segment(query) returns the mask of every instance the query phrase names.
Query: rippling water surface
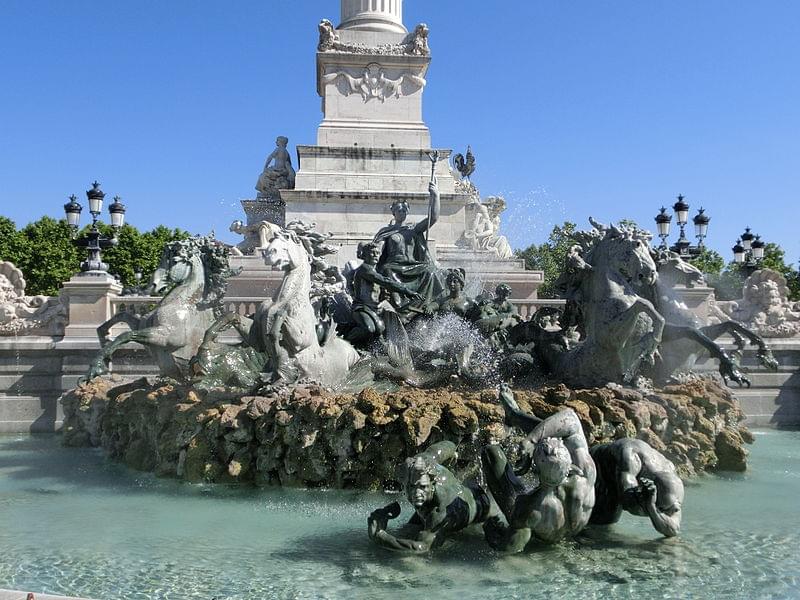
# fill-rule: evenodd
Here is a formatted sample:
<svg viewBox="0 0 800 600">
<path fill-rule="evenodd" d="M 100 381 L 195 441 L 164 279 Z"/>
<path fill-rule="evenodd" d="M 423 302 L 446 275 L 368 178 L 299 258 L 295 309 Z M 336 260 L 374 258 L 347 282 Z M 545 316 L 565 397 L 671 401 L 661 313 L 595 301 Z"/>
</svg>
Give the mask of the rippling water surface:
<svg viewBox="0 0 800 600">
<path fill-rule="evenodd" d="M 100 451 L 61 448 L 58 436 L 0 436 L 0 588 L 26 589 L 102 599 L 201 598 L 420 598 L 424 600 L 443 598 L 800 598 L 800 432 L 759 432 L 747 474 L 705 477 L 687 485 L 682 536 L 667 540 L 660 537 L 645 519 L 625 515 L 617 526 L 590 531 L 575 542 L 515 556 L 500 556 L 487 548 L 478 533 L 465 533 L 427 557 L 401 557 L 371 546 L 366 535 L 366 514 L 393 498 L 379 493 L 227 488 L 186 484 L 133 472 L 104 458 Z"/>
</svg>

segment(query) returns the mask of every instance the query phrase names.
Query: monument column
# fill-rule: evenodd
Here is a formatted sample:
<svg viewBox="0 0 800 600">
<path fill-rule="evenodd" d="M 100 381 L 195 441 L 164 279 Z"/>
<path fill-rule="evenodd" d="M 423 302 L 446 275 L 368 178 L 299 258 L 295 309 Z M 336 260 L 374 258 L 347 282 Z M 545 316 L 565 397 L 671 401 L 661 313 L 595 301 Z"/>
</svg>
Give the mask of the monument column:
<svg viewBox="0 0 800 600">
<path fill-rule="evenodd" d="M 337 29 L 342 30 L 351 29 L 365 31 L 375 31 L 399 33 L 408 33 L 402 21 L 402 0 L 341 0 L 341 23 Z"/>
</svg>

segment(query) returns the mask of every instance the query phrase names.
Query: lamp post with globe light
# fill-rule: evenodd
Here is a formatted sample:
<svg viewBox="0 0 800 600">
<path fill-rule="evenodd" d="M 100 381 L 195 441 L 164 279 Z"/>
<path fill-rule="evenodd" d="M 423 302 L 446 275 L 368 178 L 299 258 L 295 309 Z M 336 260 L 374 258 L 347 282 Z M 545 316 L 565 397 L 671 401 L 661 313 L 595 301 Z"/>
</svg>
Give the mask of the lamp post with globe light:
<svg viewBox="0 0 800 600">
<path fill-rule="evenodd" d="M 668 249 L 678 254 L 682 259 L 690 261 L 698 256 L 704 248 L 704 240 L 707 235 L 710 218 L 701 207 L 692 220 L 695 228 L 695 236 L 698 241 L 697 245 L 692 245 L 686 234 L 685 228 L 688 223 L 690 205 L 686 203 L 683 195 L 679 195 L 676 202 L 672 207 L 676 221 L 680 229 L 679 239 Z M 673 215 L 667 213 L 667 209 L 663 205 L 655 219 L 658 235 L 661 240 L 660 250 L 667 250 L 667 239 L 669 235 Z"/>
<path fill-rule="evenodd" d="M 85 274 L 94 274 L 107 273 L 108 265 L 102 261 L 102 251 L 115 246 L 118 242 L 117 233 L 124 223 L 126 209 L 119 196 L 114 197 L 114 201 L 108 208 L 110 214 L 113 236 L 109 237 L 102 235 L 98 228 L 98 219 L 101 214 L 105 193 L 100 189 L 100 185 L 96 180 L 86 193 L 89 206 L 89 211 L 92 216 L 92 223 L 91 228 L 84 237 L 76 238 L 83 206 L 78 203 L 75 195 L 70 196 L 69 201 L 64 207 L 67 222 L 72 231 L 73 239 L 76 246 L 87 249 L 87 258 L 80 264 L 81 271 Z"/>
</svg>

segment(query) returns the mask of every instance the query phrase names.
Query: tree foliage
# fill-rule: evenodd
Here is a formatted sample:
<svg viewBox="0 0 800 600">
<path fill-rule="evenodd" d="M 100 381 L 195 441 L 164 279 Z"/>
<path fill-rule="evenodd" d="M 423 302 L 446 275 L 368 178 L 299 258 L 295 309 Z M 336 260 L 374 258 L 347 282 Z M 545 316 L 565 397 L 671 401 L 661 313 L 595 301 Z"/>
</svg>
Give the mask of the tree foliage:
<svg viewBox="0 0 800 600">
<path fill-rule="evenodd" d="M 58 220 L 45 216 L 19 230 L 12 221 L 0 215 L 0 259 L 12 262 L 23 271 L 27 284 L 26 293 L 31 294 L 55 295 L 63 282 L 79 271 L 81 262 L 86 256 L 85 251 L 76 247 L 72 240 L 71 231 L 65 220 Z M 118 232 L 119 244 L 115 247 L 103 252 L 103 260 L 109 264 L 109 272 L 118 276 L 124 285 L 135 285 L 135 271 L 142 273 L 143 280 L 147 280 L 158 265 L 163 247 L 169 241 L 190 237 L 187 231 L 159 226 L 149 232 L 141 232 L 131 225 L 126 225 Z M 111 235 L 111 229 L 109 225 L 99 224 L 104 234 Z M 88 225 L 78 235 L 84 235 L 89 230 Z"/>
<path fill-rule="evenodd" d="M 719 275 L 725 266 L 725 262 L 723 257 L 719 253 L 714 250 L 704 247 L 696 257 L 692 259 L 691 264 L 699 269 L 704 275 Z"/>
<path fill-rule="evenodd" d="M 742 289 L 745 281 L 754 268 L 744 263 L 738 263 L 731 261 L 722 272 L 709 278 L 709 284 L 714 288 L 717 298 L 723 300 L 734 300 L 742 297 Z M 778 245 L 774 243 L 767 243 L 764 249 L 764 256 L 759 264 L 759 268 L 767 268 L 778 272 L 786 279 L 789 290 L 789 300 L 800 300 L 800 275 L 790 262 L 788 265 L 785 261 L 785 251 Z"/>
<path fill-rule="evenodd" d="M 554 285 L 565 265 L 570 247 L 577 243 L 574 237 L 577 227 L 575 223 L 566 221 L 561 225 L 555 225 L 546 242 L 539 245 L 533 244 L 525 249 L 517 250 L 515 254 L 518 258 L 523 258 L 527 269 L 544 271 L 544 283 L 538 290 L 538 297 L 543 298 L 552 298 L 556 296 Z"/>
<path fill-rule="evenodd" d="M 20 265 L 27 260 L 28 247 L 24 236 L 18 231 L 14 222 L 6 217 L 0 216 L 0 260 L 9 261 L 16 265 Z"/>
</svg>

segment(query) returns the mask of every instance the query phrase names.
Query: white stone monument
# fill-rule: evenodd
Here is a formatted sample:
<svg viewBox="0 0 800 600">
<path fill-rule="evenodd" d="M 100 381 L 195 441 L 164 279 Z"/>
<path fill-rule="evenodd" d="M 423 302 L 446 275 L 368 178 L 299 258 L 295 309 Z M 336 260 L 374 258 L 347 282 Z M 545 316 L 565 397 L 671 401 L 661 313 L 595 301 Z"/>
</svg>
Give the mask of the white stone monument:
<svg viewBox="0 0 800 600">
<path fill-rule="evenodd" d="M 509 259 L 508 253 L 470 247 L 468 229 L 475 216 L 465 208 L 475 206 L 475 188 L 450 167 L 451 149 L 431 148 L 430 132 L 423 119 L 422 102 L 427 83 L 426 75 L 431 59 L 428 43 L 428 27 L 421 23 L 410 33 L 402 23 L 402 0 L 341 0 L 341 22 L 336 28 L 325 18 L 319 25 L 316 88 L 321 100 L 323 117 L 318 129 L 316 145 L 297 145 L 298 167 L 293 189 L 280 189 L 280 198 L 267 207 L 263 200 L 243 201 L 250 226 L 265 218 L 282 224 L 296 219 L 316 223 L 317 231 L 333 233 L 331 243 L 341 246 L 337 258 L 340 267 L 356 257 L 358 243 L 372 240 L 377 231 L 391 222 L 391 202 L 406 199 L 410 207 L 409 222 L 418 221 L 426 217 L 429 197 L 428 188 L 432 169 L 430 155 L 437 149 L 440 160 L 434 166 L 441 198 L 441 218 L 430 231 L 430 244 L 441 267 L 461 266 L 488 288 L 501 281 L 511 285 L 515 299 L 534 298 L 543 273 L 526 271 L 521 260 Z M 265 217 L 278 206 L 285 211 L 282 217 Z M 249 277 L 239 277 L 233 288 L 242 287 Z"/>
</svg>

